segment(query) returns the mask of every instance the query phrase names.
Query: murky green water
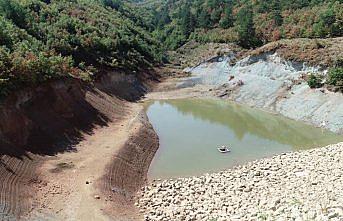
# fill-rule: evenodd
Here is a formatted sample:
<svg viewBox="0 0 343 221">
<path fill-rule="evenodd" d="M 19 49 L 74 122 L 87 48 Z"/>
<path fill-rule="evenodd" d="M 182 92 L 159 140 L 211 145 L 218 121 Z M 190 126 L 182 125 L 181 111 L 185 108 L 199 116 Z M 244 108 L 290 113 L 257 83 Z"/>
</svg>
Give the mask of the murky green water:
<svg viewBox="0 0 343 221">
<path fill-rule="evenodd" d="M 147 115 L 160 139 L 160 147 L 150 167 L 149 178 L 160 178 L 181 177 L 206 173 L 228 168 L 238 164 L 272 155 L 279 153 L 322 146 L 343 141 L 343 137 L 336 134 L 279 116 L 225 101 L 208 99 L 182 99 L 178 100 L 156 101 L 147 104 Z M 231 153 L 222 154 L 217 151 L 217 146 L 226 145 L 231 147 Z"/>
</svg>

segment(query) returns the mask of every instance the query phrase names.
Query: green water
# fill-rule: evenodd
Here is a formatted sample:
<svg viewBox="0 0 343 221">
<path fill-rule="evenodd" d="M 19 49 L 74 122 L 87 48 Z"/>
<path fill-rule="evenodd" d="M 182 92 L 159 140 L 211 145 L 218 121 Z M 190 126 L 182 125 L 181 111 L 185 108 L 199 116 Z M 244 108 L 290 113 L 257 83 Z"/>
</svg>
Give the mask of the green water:
<svg viewBox="0 0 343 221">
<path fill-rule="evenodd" d="M 181 99 L 177 100 L 155 101 L 147 103 L 146 110 L 148 117 L 160 139 L 160 147 L 150 167 L 149 178 L 160 178 L 183 177 L 216 171 L 249 161 L 281 153 L 303 149 L 313 148 L 343 141 L 343 137 L 328 131 L 317 128 L 279 116 L 247 107 L 219 100 L 207 99 Z M 217 146 L 226 145 L 231 147 L 231 153 L 224 154 L 217 152 Z"/>
</svg>

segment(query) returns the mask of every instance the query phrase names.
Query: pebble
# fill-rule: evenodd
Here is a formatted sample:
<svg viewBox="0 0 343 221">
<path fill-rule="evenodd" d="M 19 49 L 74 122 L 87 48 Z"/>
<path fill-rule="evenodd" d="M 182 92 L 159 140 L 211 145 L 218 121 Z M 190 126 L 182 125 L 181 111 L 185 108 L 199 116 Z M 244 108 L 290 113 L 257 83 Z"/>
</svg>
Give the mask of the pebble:
<svg viewBox="0 0 343 221">
<path fill-rule="evenodd" d="M 273 157 L 255 161 L 224 171 L 196 177 L 162 180 L 157 180 L 148 186 L 141 189 L 136 205 L 147 221 L 160 220 L 281 220 L 343 220 L 343 159 L 343 142 L 334 145 L 305 151 L 286 153 Z"/>
</svg>

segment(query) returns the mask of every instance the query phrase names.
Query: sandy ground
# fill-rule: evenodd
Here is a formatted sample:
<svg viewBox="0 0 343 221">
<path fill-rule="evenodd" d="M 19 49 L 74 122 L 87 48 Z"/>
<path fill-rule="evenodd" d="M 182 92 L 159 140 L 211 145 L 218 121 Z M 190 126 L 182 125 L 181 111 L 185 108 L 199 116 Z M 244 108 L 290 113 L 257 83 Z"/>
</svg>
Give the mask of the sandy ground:
<svg viewBox="0 0 343 221">
<path fill-rule="evenodd" d="M 157 85 L 153 91 L 149 93 L 145 96 L 144 101 L 147 100 L 155 100 L 160 99 L 158 100 L 169 99 L 176 99 L 189 98 L 204 97 L 202 98 L 209 97 L 214 97 L 215 95 L 214 90 L 212 89 L 216 88 L 212 85 L 203 85 L 199 84 L 192 87 L 184 87 L 182 88 L 178 87 L 178 84 L 184 81 L 187 78 L 170 78 L 166 79 Z"/>
<path fill-rule="evenodd" d="M 76 151 L 60 154 L 51 158 L 45 162 L 39 170 L 41 183 L 35 200 L 36 204 L 30 220 L 38 220 L 43 216 L 45 220 L 51 217 L 51 220 L 113 220 L 109 216 L 105 215 L 103 211 L 109 199 L 99 192 L 100 191 L 96 184 L 104 175 L 106 166 L 111 163 L 112 157 L 124 144 L 133 130 L 131 123 L 141 110 L 141 105 L 133 102 L 130 106 L 130 112 L 125 115 L 124 119 L 116 123 L 109 124 L 107 127 L 93 129 L 93 134 L 84 134 L 84 140 L 75 147 Z"/>
</svg>

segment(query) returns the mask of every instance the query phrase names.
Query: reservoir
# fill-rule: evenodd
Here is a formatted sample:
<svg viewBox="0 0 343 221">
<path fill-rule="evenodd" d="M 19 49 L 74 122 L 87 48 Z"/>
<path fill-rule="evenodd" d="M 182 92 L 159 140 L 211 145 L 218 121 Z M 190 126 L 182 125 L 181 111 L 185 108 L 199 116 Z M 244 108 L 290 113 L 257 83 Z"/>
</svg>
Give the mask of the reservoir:
<svg viewBox="0 0 343 221">
<path fill-rule="evenodd" d="M 173 100 L 148 101 L 146 111 L 149 119 L 160 139 L 160 147 L 155 156 L 149 170 L 149 179 L 184 177 L 222 170 L 250 161 L 282 153 L 318 147 L 343 141 L 343 137 L 332 132 L 318 128 L 277 115 L 222 100 L 210 99 L 179 99 Z M 216 149 L 223 145 L 229 146 L 232 152 L 223 154 Z"/>
</svg>

